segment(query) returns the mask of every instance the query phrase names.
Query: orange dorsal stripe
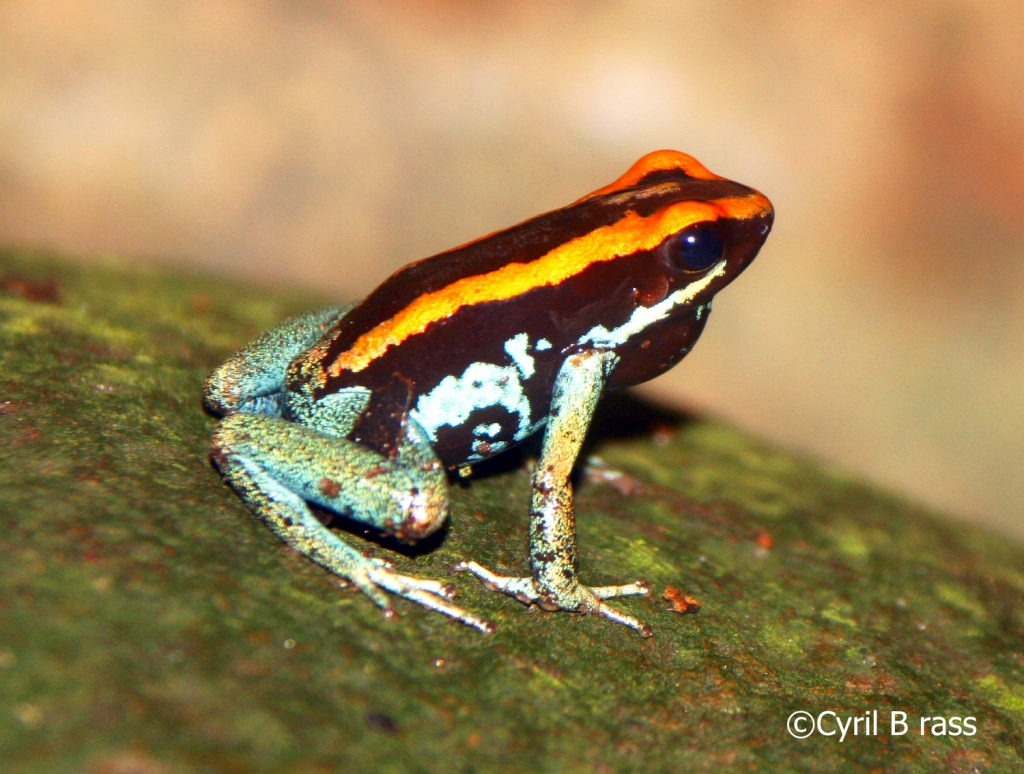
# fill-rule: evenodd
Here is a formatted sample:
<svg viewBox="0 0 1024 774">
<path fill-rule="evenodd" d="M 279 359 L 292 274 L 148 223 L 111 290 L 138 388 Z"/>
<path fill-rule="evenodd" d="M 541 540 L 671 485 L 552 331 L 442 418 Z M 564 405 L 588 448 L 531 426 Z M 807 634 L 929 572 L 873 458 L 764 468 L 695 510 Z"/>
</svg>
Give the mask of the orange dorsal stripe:
<svg viewBox="0 0 1024 774">
<path fill-rule="evenodd" d="M 646 154 L 631 166 L 629 170 L 612 183 L 585 195 L 580 201 L 626 189 L 638 184 L 641 179 L 653 172 L 665 170 L 678 170 L 690 178 L 708 180 L 724 180 L 711 172 L 692 156 L 674 150 L 659 150 Z"/>
</svg>

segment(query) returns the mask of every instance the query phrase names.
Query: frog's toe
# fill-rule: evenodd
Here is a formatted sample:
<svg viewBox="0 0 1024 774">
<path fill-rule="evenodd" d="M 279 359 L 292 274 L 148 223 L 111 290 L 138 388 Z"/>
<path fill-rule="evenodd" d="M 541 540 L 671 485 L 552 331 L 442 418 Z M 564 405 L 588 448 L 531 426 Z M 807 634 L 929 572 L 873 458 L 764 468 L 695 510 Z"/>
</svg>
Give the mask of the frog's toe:
<svg viewBox="0 0 1024 774">
<path fill-rule="evenodd" d="M 385 615 L 394 616 L 395 612 L 383 591 L 389 592 L 442 614 L 485 633 L 492 633 L 497 629 L 493 623 L 473 614 L 454 604 L 450 600 L 456 596 L 457 587 L 453 584 L 403 575 L 392 570 L 382 562 L 369 569 L 366 573 L 366 581 L 373 586 L 373 594 L 356 580 L 357 585 L 385 610 Z M 378 599 L 383 597 L 383 603 Z"/>
<path fill-rule="evenodd" d="M 451 572 L 469 572 L 478 578 L 487 589 L 514 597 L 525 604 L 537 604 L 543 607 L 541 595 L 533 578 L 504 576 L 497 575 L 481 565 L 473 561 L 466 561 L 458 563 L 451 568 Z"/>
<path fill-rule="evenodd" d="M 558 592 L 542 588 L 540 583 L 532 577 L 517 577 L 497 575 L 476 562 L 466 561 L 457 564 L 451 569 L 456 572 L 469 572 L 482 581 L 486 588 L 508 595 L 527 605 L 534 605 L 546 611 L 562 610 L 597 615 L 632 628 L 645 638 L 651 637 L 652 631 L 649 625 L 606 604 L 603 599 L 611 597 L 629 595 L 647 595 L 651 589 L 648 583 L 642 581 L 616 586 L 588 587 L 577 584 Z"/>
<path fill-rule="evenodd" d="M 603 599 L 620 596 L 639 595 L 648 595 L 651 590 L 651 586 L 649 582 L 641 580 L 633 583 L 613 586 L 589 587 L 596 597 Z"/>
<path fill-rule="evenodd" d="M 440 597 L 449 600 L 454 598 L 457 594 L 457 588 L 454 584 L 402 575 L 394 571 L 390 563 L 382 562 L 377 568 L 369 571 L 369 575 L 374 583 L 401 596 L 406 596 L 407 592 L 415 590 Z"/>
<path fill-rule="evenodd" d="M 351 584 L 368 597 L 380 608 L 384 611 L 386 616 L 392 617 L 395 613 L 391 600 L 383 587 L 371 577 L 372 570 L 351 572 L 340 578 L 343 584 Z"/>
<path fill-rule="evenodd" d="M 632 616 L 626 614 L 602 602 L 600 602 L 596 607 L 589 612 L 599 615 L 606 618 L 611 621 L 625 625 L 635 630 L 642 637 L 646 639 L 652 636 L 652 630 L 650 626 L 644 622 Z"/>
</svg>

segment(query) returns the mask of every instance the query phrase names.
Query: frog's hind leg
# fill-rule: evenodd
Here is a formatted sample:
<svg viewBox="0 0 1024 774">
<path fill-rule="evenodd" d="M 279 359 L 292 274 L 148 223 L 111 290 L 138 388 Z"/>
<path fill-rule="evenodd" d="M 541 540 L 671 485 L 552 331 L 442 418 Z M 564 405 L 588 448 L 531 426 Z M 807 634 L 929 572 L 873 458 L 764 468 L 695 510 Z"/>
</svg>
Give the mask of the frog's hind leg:
<svg viewBox="0 0 1024 774">
<path fill-rule="evenodd" d="M 390 615 L 394 613 L 387 591 L 410 600 L 487 633 L 495 626 L 451 603 L 455 586 L 398 574 L 383 560 L 367 557 L 317 520 L 305 501 L 311 501 L 410 541 L 431 533 L 442 524 L 447 514 L 447 484 L 444 471 L 418 426 L 410 422 L 406 439 L 394 457 L 382 456 L 350 440 L 329 435 L 275 417 L 238 413 L 227 416 L 219 426 L 214 439 L 214 461 L 236 492 L 285 543 L 337 575 L 354 584 Z"/>
<path fill-rule="evenodd" d="M 209 376 L 204 387 L 204 406 L 214 414 L 225 415 L 240 412 L 280 417 L 282 403 L 285 374 L 292 361 L 319 341 L 327 330 L 341 319 L 351 309 L 351 305 L 326 307 L 287 319 L 248 344 Z"/>
</svg>

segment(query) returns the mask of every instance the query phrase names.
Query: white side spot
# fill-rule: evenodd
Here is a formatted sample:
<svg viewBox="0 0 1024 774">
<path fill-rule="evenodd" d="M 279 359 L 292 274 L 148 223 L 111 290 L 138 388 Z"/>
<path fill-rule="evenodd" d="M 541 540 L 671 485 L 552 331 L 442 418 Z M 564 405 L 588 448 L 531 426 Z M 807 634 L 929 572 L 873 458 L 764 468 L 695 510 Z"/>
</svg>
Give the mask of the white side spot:
<svg viewBox="0 0 1024 774">
<path fill-rule="evenodd" d="M 536 343 L 535 348 L 538 351 L 545 351 L 551 349 L 552 345 L 551 342 L 544 338 L 540 338 Z"/>
<path fill-rule="evenodd" d="M 437 441 L 437 430 L 443 426 L 457 427 L 465 423 L 475 411 L 493 406 L 500 406 L 518 417 L 515 438 L 525 437 L 531 426 L 531 407 L 524 392 L 519 370 L 516 366 L 500 366 L 488 363 L 473 363 L 465 369 L 461 376 L 447 376 L 430 392 L 421 396 L 410 414 L 433 441 Z M 529 363 L 532 371 L 533 362 L 531 357 Z"/>
<path fill-rule="evenodd" d="M 473 433 L 476 436 L 484 436 L 492 438 L 499 434 L 501 427 L 499 423 L 491 423 L 486 425 L 482 424 L 478 425 L 474 428 Z"/>
<path fill-rule="evenodd" d="M 723 259 L 714 269 L 699 280 L 688 285 L 671 294 L 660 302 L 650 307 L 638 307 L 626 322 L 617 328 L 609 330 L 602 325 L 595 326 L 578 339 L 578 345 L 591 344 L 599 348 L 614 348 L 622 345 L 631 337 L 645 330 L 651 325 L 665 318 L 676 307 L 690 301 L 713 280 L 725 273 L 726 263 Z"/>
<path fill-rule="evenodd" d="M 523 379 L 528 379 L 535 371 L 535 365 L 534 358 L 528 354 L 529 344 L 528 334 L 522 332 L 504 343 L 504 349 L 512 359 L 521 374 Z"/>
</svg>

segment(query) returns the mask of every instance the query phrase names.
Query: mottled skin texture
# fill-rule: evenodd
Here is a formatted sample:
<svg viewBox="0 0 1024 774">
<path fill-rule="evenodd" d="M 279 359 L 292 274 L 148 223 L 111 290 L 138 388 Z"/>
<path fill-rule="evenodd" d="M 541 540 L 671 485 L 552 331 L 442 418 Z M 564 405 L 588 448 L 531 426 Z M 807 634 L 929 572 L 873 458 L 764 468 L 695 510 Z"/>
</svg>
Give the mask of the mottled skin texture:
<svg viewBox="0 0 1024 774">
<path fill-rule="evenodd" d="M 288 321 L 254 341 L 209 377 L 205 391 L 206 407 L 224 417 L 214 438 L 214 459 L 227 481 L 283 541 L 359 588 L 390 613 L 389 591 L 488 633 L 493 625 L 452 603 L 453 586 L 396 574 L 384 561 L 365 556 L 315 518 L 306 503 L 313 502 L 410 542 L 428 535 L 444 523 L 448 508 L 445 472 L 496 455 L 544 428 L 544 442 L 532 482 L 530 577 L 501 577 L 470 560 L 456 566 L 481 578 L 487 586 L 544 609 L 598 614 L 649 636 L 649 626 L 604 602 L 610 597 L 648 593 L 643 582 L 598 588 L 581 585 L 576 574 L 575 518 L 570 477 L 599 398 L 606 388 L 625 386 L 657 376 L 685 356 L 704 328 L 712 297 L 754 258 L 772 226 L 772 206 L 758 192 L 715 176 L 683 154 L 660 152 L 644 157 L 618 181 L 565 208 L 400 270 L 358 306 L 326 308 Z"/>
</svg>

